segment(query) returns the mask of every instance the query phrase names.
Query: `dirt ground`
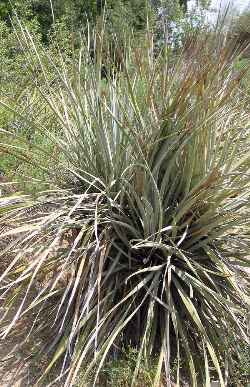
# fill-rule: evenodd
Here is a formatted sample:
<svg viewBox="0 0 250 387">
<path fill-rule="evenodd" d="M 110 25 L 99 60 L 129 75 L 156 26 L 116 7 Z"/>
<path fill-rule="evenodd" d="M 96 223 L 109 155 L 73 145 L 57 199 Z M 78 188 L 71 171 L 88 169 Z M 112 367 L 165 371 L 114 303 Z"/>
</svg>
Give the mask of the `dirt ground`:
<svg viewBox="0 0 250 387">
<path fill-rule="evenodd" d="M 28 367 L 24 365 L 21 359 L 21 352 L 20 354 L 17 348 L 17 345 L 14 340 L 8 340 L 1 342 L 0 349 L 0 387 L 33 387 L 33 384 L 30 383 L 28 379 L 29 372 Z"/>
</svg>

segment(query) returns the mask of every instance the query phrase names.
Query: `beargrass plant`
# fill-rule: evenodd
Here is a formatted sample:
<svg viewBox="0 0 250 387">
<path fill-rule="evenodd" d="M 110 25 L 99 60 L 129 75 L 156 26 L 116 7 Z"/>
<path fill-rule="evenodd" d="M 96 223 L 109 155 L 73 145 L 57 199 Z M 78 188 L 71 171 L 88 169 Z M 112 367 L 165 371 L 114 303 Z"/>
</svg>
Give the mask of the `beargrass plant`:
<svg viewBox="0 0 250 387">
<path fill-rule="evenodd" d="M 123 348 L 135 348 L 136 358 L 130 385 L 137 386 L 141 365 L 154 363 L 151 386 L 189 383 L 193 386 L 209 386 L 214 377 L 224 386 L 230 374 L 230 357 L 237 356 L 237 349 L 228 338 L 229 332 L 235 332 L 236 340 L 247 341 L 247 315 L 249 304 L 249 284 L 245 269 L 249 264 L 249 195 L 250 191 L 249 116 L 245 111 L 246 101 L 238 86 L 245 71 L 235 74 L 232 63 L 241 50 L 232 53 L 221 33 L 203 33 L 192 38 L 181 55 L 174 62 L 168 47 L 155 56 L 153 37 L 150 33 L 136 46 L 132 40 L 120 54 L 122 61 L 118 69 L 111 57 L 109 65 L 105 54 L 106 73 L 102 79 L 105 31 L 101 29 L 84 41 L 78 57 L 73 57 L 70 71 L 63 61 L 55 66 L 58 76 L 53 84 L 47 80 L 47 65 L 53 63 L 53 58 L 40 55 L 28 31 L 23 26 L 17 37 L 26 54 L 31 76 L 58 128 L 56 133 L 37 116 L 23 113 L 19 105 L 14 109 L 23 124 L 33 127 L 55 146 L 49 167 L 40 164 L 45 177 L 35 182 L 35 192 L 32 196 L 23 194 L 19 199 L 1 198 L 0 205 L 1 242 L 5 245 L 0 254 L 2 261 L 8 257 L 8 264 L 1 274 L 1 305 L 5 312 L 0 323 L 2 341 L 17 334 L 20 321 L 32 314 L 26 340 L 36 340 L 47 333 L 47 342 L 41 341 L 29 358 L 36 362 L 47 354 L 44 371 L 37 381 L 38 385 L 47 385 L 46 376 L 57 369 L 56 379 L 64 386 L 72 386 L 77 382 L 84 386 L 89 376 L 94 376 L 90 386 L 98 385 L 98 377 L 108 363 L 120 358 Z M 9 142 L 0 146 L 14 153 L 16 157 L 24 157 L 31 167 L 38 165 L 43 147 L 29 151 L 21 147 L 12 147 Z M 32 59 L 35 52 L 39 61 L 39 78 L 43 73 L 44 83 L 36 82 L 37 64 L 34 70 Z M 1 101 L 2 108 L 11 110 L 6 101 Z"/>
</svg>

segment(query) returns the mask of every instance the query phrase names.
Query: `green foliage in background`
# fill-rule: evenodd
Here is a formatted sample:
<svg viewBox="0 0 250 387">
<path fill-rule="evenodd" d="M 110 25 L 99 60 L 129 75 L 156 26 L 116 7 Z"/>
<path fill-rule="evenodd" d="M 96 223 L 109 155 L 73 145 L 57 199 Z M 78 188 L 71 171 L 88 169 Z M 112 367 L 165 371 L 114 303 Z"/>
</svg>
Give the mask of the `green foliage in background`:
<svg viewBox="0 0 250 387">
<path fill-rule="evenodd" d="M 52 13 L 50 0 L 12 0 L 11 3 L 6 0 L 0 0 L 0 19 L 9 23 L 9 16 L 13 16 L 16 11 L 22 19 L 31 21 L 35 19 L 39 26 L 39 31 L 41 34 L 44 42 L 48 42 L 48 36 L 53 25 L 53 16 L 55 21 L 67 20 L 68 31 L 73 31 L 86 26 L 87 19 L 93 26 L 105 7 L 109 22 L 112 23 L 114 30 L 125 28 L 132 29 L 136 31 L 145 30 L 148 15 L 157 14 L 159 8 L 165 9 L 170 20 L 177 20 L 182 17 L 187 9 L 187 0 L 176 1 L 170 0 L 107 0 L 52 0 L 53 10 L 53 15 Z M 207 0 L 200 0 L 199 4 L 202 9 L 207 8 L 210 2 Z"/>
<path fill-rule="evenodd" d="M 248 36 L 249 38 L 250 33 L 250 22 L 249 24 L 250 18 L 250 11 L 245 11 L 245 12 L 235 17 L 233 27 L 234 27 L 233 31 L 235 34 L 239 34 L 239 38 L 246 39 L 246 41 Z"/>
<path fill-rule="evenodd" d="M 37 83 L 46 90 L 46 85 L 53 84 L 58 77 L 57 69 L 55 65 L 59 67 L 62 59 L 67 63 L 73 54 L 72 42 L 67 32 L 65 22 L 57 22 L 51 36 L 49 45 L 43 46 L 41 36 L 37 30 L 37 24 L 33 20 L 28 24 L 30 32 L 36 44 L 36 48 L 47 63 L 47 78 L 45 83 L 42 73 L 40 65 L 35 51 L 30 52 L 30 57 L 35 73 L 31 76 L 29 65 L 27 61 L 27 53 L 22 47 L 16 36 L 19 27 L 15 25 L 16 30 L 10 27 L 4 22 L 0 23 L 1 38 L 0 43 L 0 54 L 2 58 L 0 76 L 0 93 L 3 101 L 8 101 L 10 108 L 8 112 L 0 107 L 0 126 L 2 130 L 0 134 L 0 139 L 1 143 L 7 141 L 5 131 L 11 132 L 13 137 L 7 137 L 12 146 L 22 146 L 24 152 L 28 153 L 38 146 L 46 147 L 48 154 L 53 151 L 50 141 L 42 135 L 33 125 L 22 120 L 22 114 L 28 115 L 39 116 L 43 123 L 50 129 L 51 133 L 56 133 L 60 128 L 51 121 L 51 114 L 44 104 L 40 94 L 37 90 Z M 27 175 L 37 179 L 43 176 L 41 169 L 33 165 L 32 170 L 29 164 L 25 162 L 25 157 L 22 159 L 18 159 L 11 153 L 1 149 L 0 152 L 0 170 L 8 178 L 16 181 L 16 187 L 22 188 L 30 192 L 33 188 L 32 182 L 27 180 Z M 51 158 L 40 153 L 38 165 L 43 164 L 47 165 L 51 160 Z M 18 104 L 20 107 L 18 114 L 10 109 Z M 47 54 L 54 58 L 55 63 L 48 63 Z M 59 42 L 63 46 L 63 50 L 59 52 L 58 47 Z"/>
<path fill-rule="evenodd" d="M 87 20 L 91 23 L 95 24 L 97 18 L 102 12 L 104 8 L 104 2 L 93 0 L 82 1 L 78 0 L 52 0 L 53 10 L 53 14 L 51 8 L 51 2 L 48 0 L 23 0 L 25 1 L 16 0 L 12 1 L 12 6 L 4 0 L 4 2 L 0 0 L 0 20 L 8 21 L 9 15 L 13 16 L 13 12 L 17 12 L 22 19 L 31 20 L 35 18 L 38 22 L 43 39 L 46 42 L 53 24 L 53 17 L 54 15 L 54 21 L 67 20 L 68 28 L 70 31 L 80 28 L 86 24 Z M 147 14 L 149 10 L 149 4 L 144 0 L 105 0 L 105 7 L 108 15 L 114 21 L 113 16 L 124 13 L 127 16 L 122 23 L 125 27 L 126 23 L 132 25 L 135 30 L 145 29 Z"/>
</svg>

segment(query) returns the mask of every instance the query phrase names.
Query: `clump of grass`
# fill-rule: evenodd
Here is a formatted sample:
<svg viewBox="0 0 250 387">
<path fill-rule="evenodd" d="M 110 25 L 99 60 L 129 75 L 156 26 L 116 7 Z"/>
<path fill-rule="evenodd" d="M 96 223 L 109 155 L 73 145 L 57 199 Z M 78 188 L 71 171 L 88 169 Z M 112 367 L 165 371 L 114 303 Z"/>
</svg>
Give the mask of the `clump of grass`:
<svg viewBox="0 0 250 387">
<path fill-rule="evenodd" d="M 131 384 L 134 370 L 135 370 L 137 361 L 138 353 L 137 349 L 129 347 L 121 351 L 119 358 L 108 361 L 105 365 L 100 373 L 97 383 L 98 386 L 103 387 L 114 387 L 112 386 L 121 387 L 129 387 Z M 143 358 L 140 368 L 138 376 L 135 387 L 148 387 L 152 386 L 153 381 L 156 368 L 156 363 L 152 358 L 148 364 Z M 91 386 L 95 377 L 94 372 L 92 375 L 86 383 L 86 387 Z M 80 373 L 79 378 L 79 382 L 75 385 L 81 385 L 83 378 Z"/>
<path fill-rule="evenodd" d="M 53 340 L 39 350 L 37 356 L 47 351 L 52 356 L 39 383 L 57 363 L 60 368 L 58 378 L 66 386 L 73 386 L 84 366 L 82 383 L 95 370 L 94 386 L 106 364 L 120 354 L 118 349 L 131 346 L 137 350 L 130 384 L 135 386 L 140 378 L 141 364 L 156 360 L 151 385 L 158 386 L 163 379 L 170 386 L 171 368 L 176 367 L 175 381 L 179 385 L 186 379 L 194 386 L 209 385 L 215 374 L 224 386 L 225 353 L 229 351 L 238 352 L 234 346 L 229 347 L 225 338 L 232 327 L 240 340 L 247 340 L 245 318 L 249 300 L 246 284 L 249 279 L 242 268 L 248 266 L 249 234 L 249 119 L 244 109 L 246 101 L 238 86 L 244 73 L 233 74 L 232 65 L 235 58 L 220 34 L 196 36 L 187 55 L 182 55 L 175 64 L 168 48 L 155 57 L 152 37 L 149 32 L 139 48 L 130 47 L 123 54 L 122 72 L 110 73 L 106 80 L 101 79 L 104 30 L 99 30 L 93 38 L 96 56 L 93 64 L 87 40 L 69 73 L 66 66 L 61 66 L 53 86 L 47 81 L 46 68 L 48 62 L 53 63 L 53 58 L 42 59 L 37 52 L 44 84 L 37 87 L 59 130 L 56 135 L 36 116 L 19 113 L 23 122 L 30 123 L 51 140 L 57 150 L 52 168 L 41 165 L 51 189 L 46 191 L 37 183 L 34 197 L 24 196 L 18 208 L 11 209 L 2 202 L 3 214 L 1 221 L 12 229 L 0 235 L 2 239 L 11 235 L 12 239 L 0 256 L 12 253 L 12 261 L 0 277 L 3 305 L 7 312 L 0 328 L 3 339 L 15 333 L 17 324 L 31 309 L 35 318 L 28 337 L 36 336 L 45 331 L 53 332 Z M 30 61 L 29 53 L 36 48 L 27 29 L 17 35 Z M 37 165 L 38 151 L 28 155 L 28 161 Z M 30 299 L 28 294 L 35 286 L 37 295 Z M 7 316 L 11 308 L 16 310 L 13 318 Z M 22 150 L 15 149 L 17 158 Z M 235 274 L 242 276 L 240 284 Z M 29 68 L 33 76 L 32 60 Z"/>
<path fill-rule="evenodd" d="M 243 341 L 239 341 L 237 337 L 234 332 L 230 332 L 228 339 L 230 343 L 230 347 L 237 347 L 237 354 L 233 351 L 228 350 L 228 356 L 231 360 L 229 363 L 230 371 L 230 375 L 229 379 L 230 385 L 240 386 L 244 386 L 250 383 L 250 344 Z"/>
</svg>

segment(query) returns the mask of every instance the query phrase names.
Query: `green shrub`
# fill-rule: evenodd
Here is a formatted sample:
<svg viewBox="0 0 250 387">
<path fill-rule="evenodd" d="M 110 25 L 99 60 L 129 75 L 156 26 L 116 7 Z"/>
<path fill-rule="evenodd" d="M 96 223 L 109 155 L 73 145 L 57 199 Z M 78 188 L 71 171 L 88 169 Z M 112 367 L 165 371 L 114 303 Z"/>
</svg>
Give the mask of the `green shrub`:
<svg viewBox="0 0 250 387">
<path fill-rule="evenodd" d="M 6 0 L 0 0 L 0 20 L 9 23 L 9 16 L 13 17 L 16 11 L 20 18 L 32 23 L 36 22 L 40 34 L 44 43 L 47 45 L 54 22 L 59 23 L 66 19 L 68 31 L 77 31 L 84 27 L 88 21 L 95 26 L 98 18 L 105 8 L 109 20 L 113 25 L 113 29 L 130 28 L 137 30 L 145 30 L 147 17 L 147 13 L 151 5 L 150 1 L 140 0 L 107 0 L 103 1 L 89 0 L 84 1 L 80 0 L 14 0 L 6 4 Z M 51 3 L 53 7 L 53 12 L 52 14 Z"/>
<path fill-rule="evenodd" d="M 113 360 L 107 363 L 102 372 L 99 379 L 99 384 L 102 385 L 102 381 L 108 387 L 114 387 L 112 386 L 121 387 L 129 387 L 131 384 L 133 376 L 133 373 L 136 367 L 138 355 L 138 351 L 130 347 L 123 352 L 121 358 L 116 360 Z M 151 359 L 149 363 L 142 359 L 142 361 L 138 375 L 138 379 L 136 383 L 136 387 L 148 387 L 152 386 L 156 369 L 156 365 Z"/>
<path fill-rule="evenodd" d="M 40 164 L 48 190 L 38 180 L 32 197 L 23 197 L 20 206 L 10 211 L 2 198 L 0 204 L 5 214 L 0 222 L 12 229 L 0 235 L 2 242 L 11 235 L 11 240 L 1 254 L 2 259 L 10 254 L 10 263 L 1 276 L 2 306 L 6 311 L 0 330 L 3 339 L 16 334 L 19 321 L 31 312 L 34 323 L 27 333 L 29 339 L 45 332 L 49 333 L 48 346 L 39 348 L 36 358 L 47 352 L 50 358 L 40 384 L 55 365 L 62 368 L 58 376 L 66 386 L 72 385 L 83 371 L 82 383 L 95 371 L 94 386 L 100 372 L 122 352 L 121 348 L 136 348 L 131 386 L 139 380 L 141 366 L 155 360 L 152 385 L 158 386 L 162 378 L 169 384 L 171 369 L 177 369 L 174 378 L 179 385 L 187 381 L 193 386 L 208 385 L 215 376 L 224 385 L 225 356 L 230 351 L 237 354 L 237 348 L 226 340 L 229 330 L 234 329 L 239 340 L 247 340 L 245 315 L 248 307 L 249 297 L 246 285 L 248 279 L 242 267 L 248 266 L 249 236 L 249 119 L 244 109 L 244 96 L 238 86 L 242 73 L 236 77 L 232 71 L 233 58 L 219 35 L 201 35 L 193 42 L 192 56 L 183 56 L 172 65 L 171 50 L 165 50 L 155 59 L 152 35 L 148 34 L 138 47 L 128 46 L 123 59 L 122 70 L 105 80 L 101 80 L 103 32 L 99 30 L 96 39 L 96 63 L 91 63 L 88 43 L 80 50 L 78 62 L 73 58 L 71 67 L 60 65 L 53 84 L 46 82 L 48 65 L 54 59 L 37 54 L 41 72 L 46 79 L 36 84 L 53 125 L 61 130 L 55 132 L 43 122 L 44 115 L 20 114 L 20 105 L 14 109 L 28 125 L 35 127 L 44 139 L 48 138 L 56 149 L 52 165 Z M 39 165 L 43 144 L 38 150 L 13 149 L 8 142 L 3 146 L 18 157 L 26 156 L 30 164 Z M 18 36 L 25 50 L 31 76 L 36 70 L 29 54 L 34 50 L 32 39 L 25 29 Z M 242 277 L 240 284 L 235 274 Z"/>
<path fill-rule="evenodd" d="M 250 14 L 249 10 L 246 10 L 245 12 L 239 15 L 238 15 L 234 18 L 234 22 L 232 26 L 232 30 L 231 32 L 234 36 L 236 38 L 242 43 L 248 43 L 249 39 L 250 31 L 249 22 L 250 18 Z"/>
<path fill-rule="evenodd" d="M 57 82 L 58 72 L 63 57 L 64 65 L 68 63 L 73 54 L 74 48 L 72 45 L 71 36 L 65 26 L 64 21 L 56 23 L 54 29 L 49 37 L 50 43 L 47 47 L 41 41 L 41 37 L 34 19 L 30 22 L 26 23 L 36 46 L 36 50 L 30 50 L 28 54 L 25 48 L 17 37 L 20 27 L 16 19 L 12 19 L 12 29 L 4 22 L 0 22 L 0 57 L 1 61 L 0 76 L 0 90 L 3 104 L 0 108 L 0 125 L 1 129 L 0 138 L 0 170 L 4 172 L 7 177 L 15 179 L 22 188 L 26 190 L 32 190 L 33 185 L 31 181 L 27 181 L 29 175 L 36 179 L 41 177 L 41 169 L 34 166 L 30 172 L 30 165 L 24 162 L 24 158 L 19 159 L 6 149 L 5 143 L 9 141 L 12 146 L 21 146 L 30 151 L 38 146 L 42 146 L 44 150 L 47 149 L 47 155 L 53 152 L 54 145 L 32 124 L 32 119 L 28 122 L 22 116 L 38 117 L 49 130 L 54 134 L 60 129 L 51 118 L 51 110 L 45 102 L 40 92 L 37 88 L 37 84 L 45 92 L 47 85 Z M 46 79 L 44 79 L 36 52 L 37 49 L 46 67 Z M 52 162 L 52 158 L 46 155 L 46 161 L 41 152 L 38 163 L 45 165 Z M 48 59 L 48 54 L 54 59 L 52 64 Z M 15 111 L 15 106 L 18 106 L 18 111 Z M 27 61 L 27 55 L 29 55 L 29 61 Z M 2 107 L 7 104 L 8 108 Z M 63 50 L 58 49 L 63 46 Z"/>
<path fill-rule="evenodd" d="M 249 96 L 250 94 L 250 68 L 249 63 L 250 65 L 250 60 L 246 58 L 242 58 L 244 59 L 237 60 L 234 66 L 234 67 L 237 73 L 239 71 L 244 71 L 245 73 L 245 75 L 243 79 L 241 80 L 240 85 L 240 86 L 244 92 L 248 93 Z"/>
<path fill-rule="evenodd" d="M 241 341 L 239 342 L 236 337 L 231 337 L 232 342 L 231 344 L 236 347 L 238 351 L 238 355 L 236 357 L 234 353 L 230 356 L 232 356 L 230 364 L 231 364 L 230 376 L 229 381 L 230 381 L 230 385 L 239 386 L 240 384 L 243 386 L 247 385 L 247 383 L 250 383 L 250 348 L 249 344 L 246 343 Z"/>
</svg>

